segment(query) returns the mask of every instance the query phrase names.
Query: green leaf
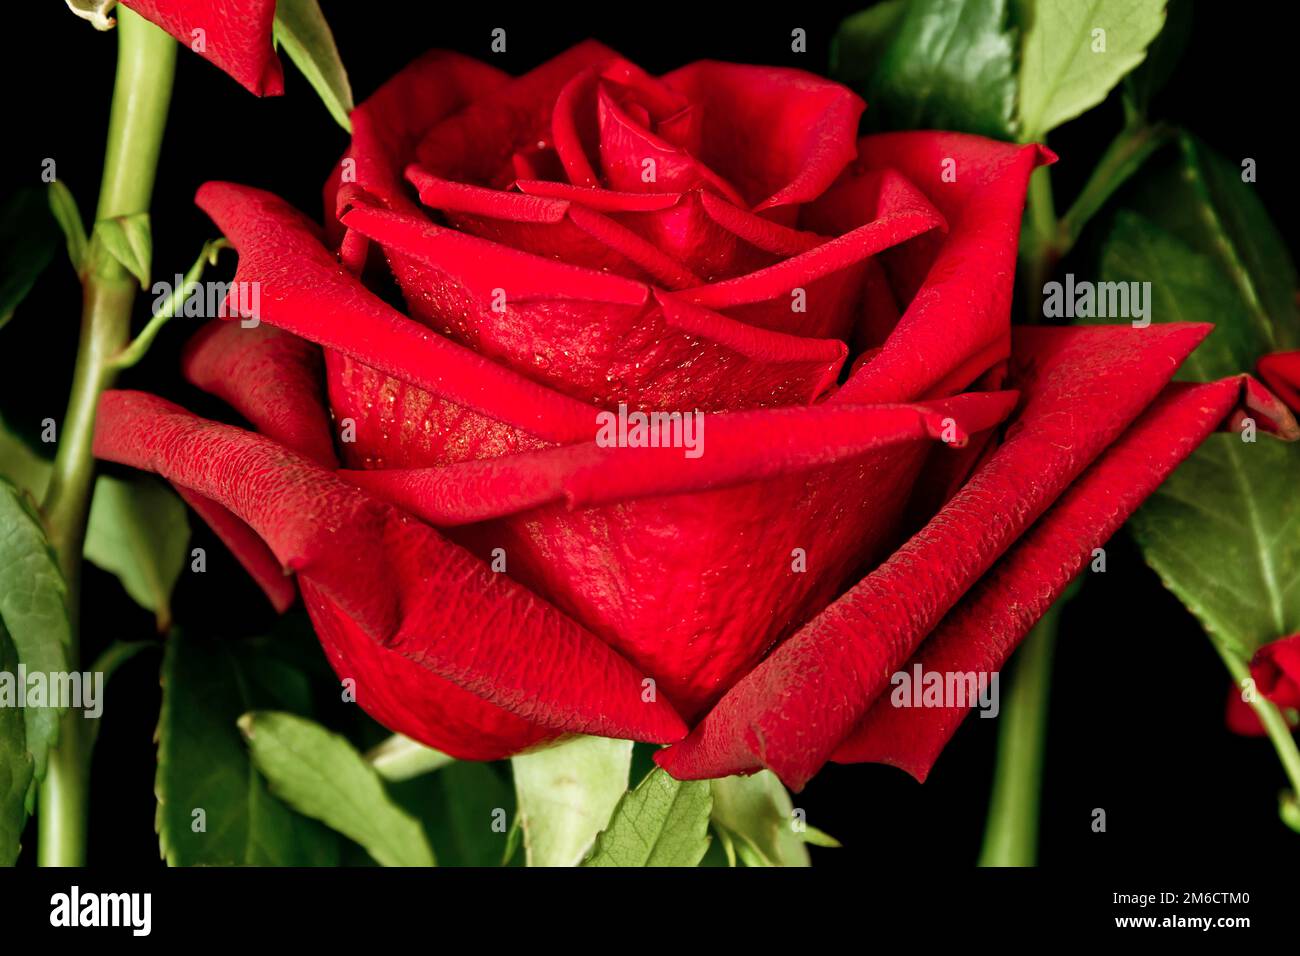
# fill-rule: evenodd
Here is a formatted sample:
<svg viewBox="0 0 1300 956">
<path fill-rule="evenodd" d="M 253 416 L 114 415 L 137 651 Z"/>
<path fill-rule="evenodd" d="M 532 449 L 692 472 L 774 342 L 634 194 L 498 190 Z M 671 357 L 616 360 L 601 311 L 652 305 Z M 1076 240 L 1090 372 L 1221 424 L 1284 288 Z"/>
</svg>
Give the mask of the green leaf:
<svg viewBox="0 0 1300 956">
<path fill-rule="evenodd" d="M 598 836 L 591 856 L 581 865 L 595 867 L 693 867 L 698 865 L 709 847 L 708 824 L 713 800 L 709 781 L 677 781 L 661 769 L 655 769 L 620 801 L 607 826 Z"/>
<path fill-rule="evenodd" d="M 1102 102 L 1111 89 L 1144 59 L 1146 50 L 1164 25 L 1166 0 L 1035 0 L 1024 44 L 1020 73 L 1020 134 L 1025 141 L 1041 140 L 1051 130 Z"/>
<path fill-rule="evenodd" d="M 627 788 L 632 749 L 632 742 L 592 737 L 576 737 L 557 745 L 511 758 L 528 866 L 577 866 L 586 855 L 596 836 L 604 827 Z"/>
<path fill-rule="evenodd" d="M 102 476 L 96 482 L 88 522 L 84 556 L 103 569 L 116 575 L 132 598 L 143 607 L 155 612 L 159 633 L 168 631 L 171 621 L 170 596 L 185 563 L 190 532 L 185 504 L 166 485 L 152 478 L 138 478 L 128 481 Z"/>
<path fill-rule="evenodd" d="M 378 774 L 345 738 L 308 719 L 277 711 L 254 711 L 241 716 L 238 724 L 249 746 L 256 767 L 267 778 L 272 792 L 303 814 L 320 821 L 358 843 L 382 866 L 434 866 L 434 857 L 420 823 L 391 801 Z"/>
<path fill-rule="evenodd" d="M 428 747 L 400 734 L 394 734 L 367 752 L 364 758 L 382 778 L 388 781 L 399 782 L 434 771 L 452 762 L 454 758 Z"/>
<path fill-rule="evenodd" d="M 0 476 L 8 479 L 38 502 L 42 499 L 52 470 L 51 464 L 31 450 L 28 446 L 12 429 L 0 415 Z"/>
<path fill-rule="evenodd" d="M 387 785 L 388 791 L 407 812 L 421 820 L 432 844 L 439 865 L 449 867 L 495 867 L 503 865 L 511 854 L 510 840 L 519 838 L 515 800 L 504 765 L 463 761 L 449 764 L 433 774 Z"/>
<path fill-rule="evenodd" d="M 1287 245 L 1272 222 L 1255 186 L 1242 180 L 1243 167 L 1224 158 L 1187 133 L 1179 138 L 1180 162 L 1150 182 L 1145 193 L 1137 198 L 1138 208 L 1167 231 L 1178 236 L 1198 253 L 1209 256 L 1244 304 L 1262 352 L 1300 348 L 1300 320 L 1295 299 L 1297 273 Z"/>
<path fill-rule="evenodd" d="M 33 780 L 34 760 L 27 748 L 23 711 L 13 706 L 0 706 L 0 866 L 12 866 L 19 855 L 21 839 L 28 814 L 26 798 Z M 18 665 L 18 654 L 4 626 L 0 623 L 0 674 L 16 674 Z"/>
<path fill-rule="evenodd" d="M 1125 104 L 1133 117 L 1146 117 L 1153 96 L 1169 81 L 1190 39 L 1193 14 L 1193 0 L 1168 0 L 1166 24 L 1150 47 L 1145 61 L 1124 79 Z"/>
<path fill-rule="evenodd" d="M 788 793 L 777 777 L 768 770 L 749 776 L 733 776 L 711 780 L 713 797 L 712 820 L 714 825 L 725 830 L 735 841 L 748 847 L 761 866 L 808 867 L 810 863 L 805 836 L 796 830 L 793 804 Z"/>
<path fill-rule="evenodd" d="M 852 88 L 861 91 L 867 90 L 885 52 L 897 33 L 908 7 L 908 0 L 886 0 L 845 18 L 840 24 L 832 38 L 829 57 L 831 75 Z"/>
<path fill-rule="evenodd" d="M 278 0 L 274 23 L 274 37 L 312 85 L 333 117 L 345 131 L 352 132 L 349 115 L 353 107 L 352 91 L 332 34 L 317 0 Z"/>
<path fill-rule="evenodd" d="M 247 711 L 260 708 L 310 709 L 310 692 L 306 679 L 257 642 L 192 636 L 185 632 L 173 632 L 166 644 L 162 675 L 163 699 L 158 731 L 158 767 L 155 788 L 159 803 L 156 821 L 163 855 L 172 866 L 212 865 L 331 866 L 339 861 L 339 838 L 324 826 L 297 813 L 271 794 L 253 766 L 235 722 Z M 202 810 L 205 830 L 196 830 L 196 810 Z"/>
<path fill-rule="evenodd" d="M 28 674 L 65 674 L 71 637 L 66 605 L 66 586 L 38 515 L 17 487 L 0 479 L 0 618 Z M 23 709 L 26 745 L 33 757 L 35 781 L 43 780 L 50 748 L 57 742 L 61 708 L 50 706 L 28 706 Z"/>
<path fill-rule="evenodd" d="M 995 137 L 1012 138 L 1016 88 L 1015 32 L 1009 25 L 1008 0 L 914 0 L 901 10 L 875 8 L 844 21 L 835 41 L 836 61 L 844 77 L 867 76 L 859 86 L 871 104 L 866 120 L 876 128 L 899 129 L 937 128 L 961 130 Z"/>
<path fill-rule="evenodd" d="M 69 259 L 75 272 L 80 274 L 85 264 L 88 251 L 88 239 L 80 213 L 74 197 L 62 181 L 56 180 L 50 184 L 48 198 L 49 207 L 56 222 L 64 235 Z"/>
<path fill-rule="evenodd" d="M 129 215 L 100 220 L 94 226 L 94 239 L 102 249 L 138 280 L 143 290 L 148 288 L 152 256 L 152 243 L 149 213 L 137 213 Z"/>
<path fill-rule="evenodd" d="M 169 597 L 184 566 L 190 527 L 184 503 L 161 483 L 151 479 L 120 480 L 101 475 L 95 483 L 84 551 L 86 558 L 118 578 L 135 601 L 156 614 L 159 632 L 167 630 L 170 620 Z M 0 476 L 7 477 L 37 500 L 42 499 L 52 468 L 50 463 L 30 450 L 0 419 Z"/>
<path fill-rule="evenodd" d="M 1170 590 L 1196 615 L 1210 635 L 1220 644 L 1247 659 L 1262 644 L 1300 629 L 1300 444 L 1284 444 L 1265 436 L 1247 443 L 1234 433 L 1211 436 L 1151 497 L 1130 522 L 1146 558 Z M 1103 252 L 1102 273 L 1106 281 L 1152 281 L 1151 315 L 1155 321 L 1215 322 L 1217 328 L 1184 364 L 1178 377 L 1208 381 L 1252 367 L 1260 338 L 1236 286 L 1226 280 L 1217 263 L 1143 217 L 1130 213 L 1120 216 Z"/>
<path fill-rule="evenodd" d="M 8 323 L 17 307 L 27 295 L 52 258 L 58 242 L 57 231 L 41 192 L 37 187 L 19 190 L 0 204 L 0 329 Z"/>
</svg>

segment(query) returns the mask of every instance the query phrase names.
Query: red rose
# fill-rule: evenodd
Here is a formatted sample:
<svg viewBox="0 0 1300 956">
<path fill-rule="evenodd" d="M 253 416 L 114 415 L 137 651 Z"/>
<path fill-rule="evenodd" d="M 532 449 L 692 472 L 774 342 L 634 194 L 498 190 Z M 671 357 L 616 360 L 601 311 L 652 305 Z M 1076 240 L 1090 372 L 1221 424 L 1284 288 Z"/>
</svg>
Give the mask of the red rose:
<svg viewBox="0 0 1300 956">
<path fill-rule="evenodd" d="M 1300 708 L 1300 633 L 1268 643 L 1255 653 L 1250 663 L 1250 674 L 1255 683 L 1255 690 L 1280 708 L 1293 711 Z M 1242 689 L 1234 688 L 1229 695 L 1226 713 L 1228 727 L 1235 733 L 1252 736 L 1263 736 L 1266 731 L 1252 707 L 1242 697 Z"/>
<path fill-rule="evenodd" d="M 122 0 L 123 5 L 168 32 L 183 45 L 201 54 L 256 95 L 279 95 L 283 93 L 283 73 L 272 42 L 272 32 L 277 0 Z"/>
<path fill-rule="evenodd" d="M 1026 180 L 1048 151 L 937 131 L 856 138 L 861 101 L 844 87 L 796 70 L 699 62 L 654 79 L 599 44 L 584 43 L 517 80 L 457 54 L 431 53 L 409 66 L 353 113 L 354 141 L 325 191 L 330 221 L 324 233 L 272 194 L 210 182 L 197 198 L 241 253 L 236 281 L 257 284 L 256 328 L 217 322 L 197 335 L 185 358 L 187 376 L 230 402 L 260 434 L 200 419 L 154 396 L 108 392 L 100 408 L 97 454 L 162 474 L 180 486 L 282 608 L 293 598 L 290 570 L 338 674 L 356 679 L 360 704 L 386 725 L 459 757 L 495 759 L 570 731 L 674 744 L 657 757 L 677 777 L 711 777 L 769 767 L 798 789 L 829 759 L 888 761 L 923 778 L 966 709 L 892 709 L 884 692 L 898 669 L 994 671 L 1100 544 L 1246 394 L 1256 406 L 1270 398 L 1237 378 L 1206 384 L 1167 384 L 1208 327 L 1178 325 L 1011 329 L 1008 314 Z M 609 447 L 599 433 L 612 414 L 700 412 L 700 447 Z M 407 306 L 384 288 L 386 262 Z"/>
</svg>

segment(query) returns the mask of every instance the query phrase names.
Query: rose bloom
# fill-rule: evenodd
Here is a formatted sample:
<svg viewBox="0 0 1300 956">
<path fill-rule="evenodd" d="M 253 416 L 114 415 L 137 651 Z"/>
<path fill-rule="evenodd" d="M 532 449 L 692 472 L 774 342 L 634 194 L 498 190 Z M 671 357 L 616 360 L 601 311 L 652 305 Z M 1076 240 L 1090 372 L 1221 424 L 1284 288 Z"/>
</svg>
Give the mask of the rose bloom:
<svg viewBox="0 0 1300 956">
<path fill-rule="evenodd" d="M 1277 400 L 1245 376 L 1197 385 L 1169 381 L 1209 326 L 1010 327 L 1018 228 L 1029 176 L 1049 151 L 939 131 L 857 137 L 862 101 L 843 86 L 798 70 L 699 61 L 655 78 L 600 44 L 587 41 L 519 78 L 454 53 L 432 52 L 401 71 L 352 114 L 354 139 L 326 185 L 323 229 L 267 191 L 208 182 L 196 199 L 239 251 L 237 283 L 257 283 L 252 316 L 211 322 L 186 349 L 186 377 L 231 404 L 248 427 L 216 424 L 143 392 L 107 392 L 99 409 L 97 455 L 166 476 L 222 537 L 280 610 L 300 595 L 337 674 L 356 681 L 358 703 L 386 726 L 462 759 L 497 759 L 576 732 L 666 744 L 655 759 L 679 779 L 771 770 L 797 790 L 828 761 L 887 761 L 923 779 L 969 706 L 894 708 L 889 699 L 894 672 L 994 672 L 1095 551 L 1202 438 L 1245 408 L 1266 426 L 1287 419 Z M 597 439 L 610 413 L 698 413 L 698 450 Z"/>
</svg>

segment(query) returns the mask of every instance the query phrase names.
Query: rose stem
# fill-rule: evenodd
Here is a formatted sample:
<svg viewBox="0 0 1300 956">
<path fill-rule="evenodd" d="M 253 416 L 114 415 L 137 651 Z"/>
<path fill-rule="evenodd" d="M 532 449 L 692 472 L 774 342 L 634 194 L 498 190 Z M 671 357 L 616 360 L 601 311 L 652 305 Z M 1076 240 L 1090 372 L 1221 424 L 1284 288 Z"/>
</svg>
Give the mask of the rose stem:
<svg viewBox="0 0 1300 956">
<path fill-rule="evenodd" d="M 111 255 L 93 253 L 94 239 L 83 277 L 82 327 L 71 392 L 43 509 L 51 540 L 67 583 L 72 642 L 69 652 L 69 669 L 77 671 L 80 567 L 94 468 L 92 445 L 96 410 L 100 394 L 111 385 L 116 373 L 109 360 L 126 344 L 137 282 Z M 119 48 L 107 146 L 96 220 L 148 212 L 171 93 L 177 44 L 169 35 L 120 4 L 117 9 Z M 69 710 L 61 723 L 59 746 L 53 751 L 40 793 L 38 861 L 41 865 L 83 865 L 85 860 L 89 758 L 88 736 L 74 710 Z"/>
<path fill-rule="evenodd" d="M 1046 720 L 1055 641 L 1060 610 L 1072 595 L 1067 593 L 1051 607 L 1032 630 L 1017 654 L 1009 693 L 1005 694 L 999 721 L 998 747 L 990 805 L 979 862 L 979 866 L 1034 866 L 1037 856 L 1042 768 L 1045 748 Z"/>
</svg>

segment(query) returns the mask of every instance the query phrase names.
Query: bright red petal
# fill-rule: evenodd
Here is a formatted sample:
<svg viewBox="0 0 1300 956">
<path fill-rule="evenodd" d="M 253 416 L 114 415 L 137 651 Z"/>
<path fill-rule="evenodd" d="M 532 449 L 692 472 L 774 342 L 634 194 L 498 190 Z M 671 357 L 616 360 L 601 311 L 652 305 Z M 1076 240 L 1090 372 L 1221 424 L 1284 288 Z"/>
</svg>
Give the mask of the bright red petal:
<svg viewBox="0 0 1300 956">
<path fill-rule="evenodd" d="M 275 0 L 225 0 L 217 4 L 210 0 L 123 0 L 125 6 L 154 23 L 173 36 L 186 48 L 194 49 L 257 96 L 283 94 L 283 73 L 272 44 L 272 28 L 275 11 Z"/>
<path fill-rule="evenodd" d="M 1092 556 L 1183 459 L 1213 432 L 1233 407 L 1241 391 L 1240 377 L 1203 385 L 1175 384 L 1168 387 L 1139 418 L 1066 492 L 1030 530 L 957 605 L 901 669 L 910 674 L 918 663 L 924 673 L 993 673 L 999 671 L 1016 646 Z M 969 711 L 969 707 L 897 708 L 886 692 L 878 698 L 852 736 L 836 749 L 833 759 L 839 762 L 881 762 L 898 766 L 923 782 L 937 757 Z"/>
<path fill-rule="evenodd" d="M 549 730 L 663 742 L 681 737 L 685 727 L 665 701 L 642 701 L 642 675 L 606 645 L 507 576 L 496 573 L 425 525 L 378 501 L 269 439 L 200 419 L 167 402 L 141 393 L 108 391 L 101 400 L 94 448 L 98 456 L 158 473 L 229 508 L 261 535 L 283 566 L 296 571 L 310 609 L 326 609 L 348 621 L 331 632 L 334 652 L 369 673 L 401 660 L 421 667 L 438 680 L 428 683 L 434 694 L 447 682 L 530 723 Z M 438 728 L 418 728 L 418 739 L 434 739 Z M 376 695 L 379 720 L 393 720 Z M 362 687 L 359 702 L 368 707 Z"/>
<path fill-rule="evenodd" d="M 1167 325 L 1140 330 L 1124 327 L 1022 329 L 1018 334 L 1018 372 L 1011 379 L 1024 390 L 1024 407 L 999 448 L 923 530 L 741 680 L 683 743 L 656 755 L 656 760 L 678 778 L 706 778 L 770 768 L 797 790 L 815 774 L 862 718 L 895 671 L 961 597 L 1153 399 L 1185 357 L 1207 333 L 1209 326 Z"/>
</svg>

